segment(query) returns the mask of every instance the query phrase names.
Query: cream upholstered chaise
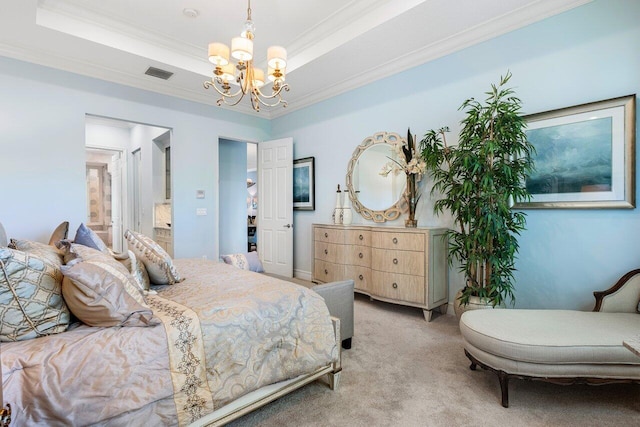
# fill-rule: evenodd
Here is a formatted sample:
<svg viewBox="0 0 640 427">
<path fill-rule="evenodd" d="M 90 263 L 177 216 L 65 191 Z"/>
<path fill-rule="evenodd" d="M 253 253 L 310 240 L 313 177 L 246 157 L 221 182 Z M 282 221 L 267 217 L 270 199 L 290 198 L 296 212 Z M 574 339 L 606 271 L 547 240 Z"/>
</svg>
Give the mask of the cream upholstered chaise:
<svg viewBox="0 0 640 427">
<path fill-rule="evenodd" d="M 508 383 L 510 378 L 538 380 L 561 384 L 585 383 L 590 384 L 604 384 L 616 382 L 640 382 L 640 358 L 623 345 L 623 341 L 640 335 L 640 316 L 638 312 L 640 296 L 640 268 L 626 274 L 609 290 L 594 293 L 596 304 L 592 312 L 572 310 L 538 310 L 516 309 L 467 311 L 460 318 L 460 328 L 464 341 L 465 354 L 471 361 L 470 369 L 475 370 L 477 366 L 497 373 L 502 393 L 502 405 L 508 408 Z"/>
</svg>

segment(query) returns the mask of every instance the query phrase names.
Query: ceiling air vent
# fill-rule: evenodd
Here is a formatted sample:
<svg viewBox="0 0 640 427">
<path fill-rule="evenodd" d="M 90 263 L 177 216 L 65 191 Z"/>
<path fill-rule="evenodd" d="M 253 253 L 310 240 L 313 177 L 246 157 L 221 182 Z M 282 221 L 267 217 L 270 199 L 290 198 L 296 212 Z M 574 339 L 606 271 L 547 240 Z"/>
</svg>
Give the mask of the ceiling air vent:
<svg viewBox="0 0 640 427">
<path fill-rule="evenodd" d="M 145 74 L 151 76 L 165 80 L 168 80 L 174 73 L 168 71 L 153 67 L 149 67 L 145 72 Z"/>
</svg>

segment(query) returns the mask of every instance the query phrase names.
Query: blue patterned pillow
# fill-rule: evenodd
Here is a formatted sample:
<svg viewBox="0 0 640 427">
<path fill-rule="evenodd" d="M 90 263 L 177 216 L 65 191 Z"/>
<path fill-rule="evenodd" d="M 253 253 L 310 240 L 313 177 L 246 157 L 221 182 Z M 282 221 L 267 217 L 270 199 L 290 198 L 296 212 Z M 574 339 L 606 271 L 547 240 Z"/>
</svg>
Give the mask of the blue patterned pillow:
<svg viewBox="0 0 640 427">
<path fill-rule="evenodd" d="M 102 239 L 92 230 L 86 226 L 82 222 L 76 232 L 74 242 L 85 246 L 93 248 L 105 253 L 110 253 L 109 249 Z"/>
<path fill-rule="evenodd" d="M 223 255 L 222 258 L 225 263 L 240 268 L 244 270 L 248 270 L 260 273 L 264 272 L 264 269 L 257 252 L 253 251 L 252 252 L 241 254 L 243 253 L 237 254 Z"/>
</svg>

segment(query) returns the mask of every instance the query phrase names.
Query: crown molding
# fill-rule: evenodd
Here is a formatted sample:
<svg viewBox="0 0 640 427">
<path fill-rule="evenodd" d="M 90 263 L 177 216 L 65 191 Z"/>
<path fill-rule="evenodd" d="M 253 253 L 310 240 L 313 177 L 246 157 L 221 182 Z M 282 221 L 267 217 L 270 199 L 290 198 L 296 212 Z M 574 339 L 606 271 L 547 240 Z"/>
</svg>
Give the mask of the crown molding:
<svg viewBox="0 0 640 427">
<path fill-rule="evenodd" d="M 296 99 L 294 103 L 290 104 L 286 111 L 272 111 L 272 118 L 277 118 L 289 113 L 312 105 L 373 82 L 445 56 L 473 45 L 507 33 L 530 24 L 588 3 L 593 0 L 576 0 L 568 4 L 559 5 L 553 0 L 543 0 L 532 5 L 526 6 L 496 18 L 488 22 L 457 33 L 445 39 L 436 42 L 369 69 L 352 78 L 348 78 L 324 88 L 322 92 L 314 92 L 301 98 Z"/>
</svg>

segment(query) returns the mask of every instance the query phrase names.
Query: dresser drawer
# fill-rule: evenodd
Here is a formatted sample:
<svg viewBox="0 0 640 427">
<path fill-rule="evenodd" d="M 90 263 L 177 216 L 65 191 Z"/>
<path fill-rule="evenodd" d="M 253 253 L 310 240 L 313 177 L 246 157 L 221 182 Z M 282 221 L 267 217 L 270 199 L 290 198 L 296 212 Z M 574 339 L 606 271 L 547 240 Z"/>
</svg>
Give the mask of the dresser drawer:
<svg viewBox="0 0 640 427">
<path fill-rule="evenodd" d="M 395 273 L 400 273 L 424 277 L 425 273 L 425 260 L 424 252 L 393 250 L 387 250 L 376 248 L 372 248 L 372 261 L 371 265 L 373 269 L 380 271 Z"/>
<path fill-rule="evenodd" d="M 345 246 L 337 244 L 316 241 L 314 244 L 314 250 L 315 258 L 332 263 L 340 264 L 344 264 L 345 253 L 344 252 Z"/>
<path fill-rule="evenodd" d="M 330 282 L 344 280 L 345 276 L 345 266 L 340 264 L 336 264 L 317 259 L 315 259 L 314 266 L 314 279 L 324 282 Z"/>
<path fill-rule="evenodd" d="M 371 246 L 371 231 L 367 230 L 345 230 L 345 244 L 364 246 Z"/>
<path fill-rule="evenodd" d="M 371 291 L 372 284 L 371 283 L 371 269 L 366 267 L 356 266 L 345 266 L 345 279 L 354 279 L 354 286 L 356 290 L 364 291 L 368 293 Z"/>
<path fill-rule="evenodd" d="M 345 231 L 340 229 L 325 228 L 319 227 L 315 227 L 314 238 L 315 242 L 338 243 L 343 244 L 344 242 Z"/>
<path fill-rule="evenodd" d="M 359 246 L 346 245 L 344 248 L 344 255 L 345 264 L 350 265 L 354 265 L 367 267 L 371 267 L 371 248 L 366 246 Z"/>
<path fill-rule="evenodd" d="M 424 277 L 401 274 L 396 274 L 372 270 L 372 288 L 375 295 L 385 298 L 413 303 L 423 305 L 425 304 L 425 282 Z"/>
<path fill-rule="evenodd" d="M 376 248 L 416 251 L 425 251 L 425 235 L 421 233 L 420 234 L 416 234 L 404 232 L 388 232 L 374 231 L 372 234 L 372 246 Z"/>
</svg>

